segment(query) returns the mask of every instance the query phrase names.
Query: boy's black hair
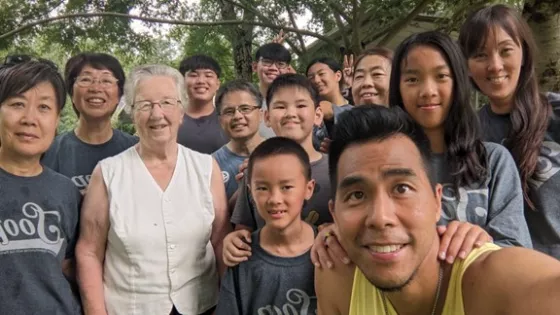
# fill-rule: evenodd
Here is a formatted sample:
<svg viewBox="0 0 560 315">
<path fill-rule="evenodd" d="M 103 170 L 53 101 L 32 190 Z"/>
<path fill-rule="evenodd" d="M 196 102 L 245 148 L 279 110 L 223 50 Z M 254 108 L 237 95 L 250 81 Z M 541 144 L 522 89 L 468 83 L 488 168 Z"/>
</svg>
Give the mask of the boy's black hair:
<svg viewBox="0 0 560 315">
<path fill-rule="evenodd" d="M 293 155 L 299 160 L 301 165 L 303 168 L 305 177 L 308 181 L 312 179 L 311 174 L 311 167 L 309 157 L 303 147 L 293 140 L 283 137 L 273 137 L 264 141 L 256 147 L 254 151 L 250 154 L 247 170 L 248 183 L 250 182 L 255 162 L 269 157 L 281 155 Z"/>
<path fill-rule="evenodd" d="M 207 69 L 214 72 L 219 79 L 221 75 L 221 68 L 218 62 L 213 58 L 207 55 L 201 54 L 185 57 L 181 62 L 179 68 L 180 73 L 184 76 L 186 72 L 193 71 L 203 69 Z"/>
<path fill-rule="evenodd" d="M 303 75 L 289 73 L 280 75 L 272 82 L 268 89 L 266 97 L 266 103 L 270 104 L 273 97 L 278 91 L 284 88 L 290 87 L 294 87 L 302 89 L 308 92 L 311 98 L 314 103 L 315 107 L 319 106 L 320 97 L 318 91 L 310 81 Z"/>
<path fill-rule="evenodd" d="M 262 58 L 274 61 L 281 61 L 289 63 L 291 62 L 291 55 L 287 48 L 282 45 L 278 43 L 269 43 L 262 46 L 258 49 L 256 53 L 255 60 L 257 62 Z"/>
</svg>

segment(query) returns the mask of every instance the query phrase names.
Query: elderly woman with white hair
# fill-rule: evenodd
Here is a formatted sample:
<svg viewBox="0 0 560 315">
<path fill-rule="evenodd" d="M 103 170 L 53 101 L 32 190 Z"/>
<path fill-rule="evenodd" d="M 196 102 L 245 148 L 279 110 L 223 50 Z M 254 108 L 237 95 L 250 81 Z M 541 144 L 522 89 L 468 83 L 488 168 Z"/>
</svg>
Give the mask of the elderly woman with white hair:
<svg viewBox="0 0 560 315">
<path fill-rule="evenodd" d="M 177 144 L 177 132 L 187 103 L 183 78 L 177 70 L 163 65 L 140 66 L 132 71 L 125 87 L 126 109 L 130 112 L 139 136 L 139 143 L 118 155 L 101 161 L 93 172 L 82 209 L 81 230 L 76 250 L 79 285 L 86 314 L 211 314 L 217 302 L 219 275 L 225 269 L 221 260 L 221 243 L 229 229 L 225 191 L 219 166 L 211 156 L 199 153 Z"/>
</svg>

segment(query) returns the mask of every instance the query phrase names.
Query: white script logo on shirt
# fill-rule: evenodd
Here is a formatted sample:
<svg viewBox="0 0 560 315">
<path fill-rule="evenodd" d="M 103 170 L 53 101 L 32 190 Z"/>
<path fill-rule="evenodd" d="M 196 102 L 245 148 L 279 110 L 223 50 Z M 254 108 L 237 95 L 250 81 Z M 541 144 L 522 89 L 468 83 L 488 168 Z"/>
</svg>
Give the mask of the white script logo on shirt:
<svg viewBox="0 0 560 315">
<path fill-rule="evenodd" d="M 59 226 L 54 224 L 47 224 L 47 218 L 55 219 L 56 223 L 60 223 L 61 217 L 59 211 L 45 211 L 38 205 L 29 201 L 21 208 L 24 217 L 17 221 L 13 219 L 8 219 L 0 220 L 0 254 L 4 254 L 15 251 L 45 251 L 50 252 L 57 257 L 64 242 L 63 236 Z M 22 236 L 27 237 L 22 240 Z"/>
<path fill-rule="evenodd" d="M 281 308 L 275 305 L 269 305 L 262 307 L 258 309 L 258 315 L 305 315 L 316 314 L 316 306 L 314 306 L 310 309 L 311 303 L 312 305 L 312 300 L 316 300 L 316 297 L 310 297 L 307 293 L 302 290 L 293 288 L 287 291 L 286 296 L 288 303 L 284 304 Z M 299 309 L 295 307 L 299 305 Z M 316 305 L 316 301 L 314 304 Z"/>
</svg>

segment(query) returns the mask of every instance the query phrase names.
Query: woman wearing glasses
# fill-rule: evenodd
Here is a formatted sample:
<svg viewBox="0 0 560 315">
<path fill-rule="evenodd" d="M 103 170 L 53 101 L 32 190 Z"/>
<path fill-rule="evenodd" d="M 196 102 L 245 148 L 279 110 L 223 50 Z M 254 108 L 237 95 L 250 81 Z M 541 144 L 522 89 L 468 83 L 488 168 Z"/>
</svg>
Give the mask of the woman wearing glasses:
<svg viewBox="0 0 560 315">
<path fill-rule="evenodd" d="M 85 192 L 94 167 L 100 160 L 120 153 L 137 142 L 136 138 L 111 127 L 111 116 L 115 111 L 122 95 L 125 81 L 124 72 L 118 60 L 110 55 L 99 53 L 81 53 L 68 60 L 65 69 L 65 79 L 68 92 L 71 98 L 73 108 L 79 118 L 75 129 L 57 136 L 52 146 L 46 153 L 42 161 L 45 165 L 70 178 L 81 191 Z"/>
<path fill-rule="evenodd" d="M 221 261 L 222 240 L 229 230 L 225 192 L 220 168 L 212 156 L 199 153 L 177 144 L 177 132 L 183 116 L 184 107 L 187 103 L 183 76 L 175 69 L 160 64 L 134 68 L 125 89 L 126 110 L 131 113 L 139 138 L 138 144 L 113 157 L 101 161 L 93 172 L 82 210 L 81 232 L 77 247 L 78 277 L 85 311 L 89 314 L 183 314 L 211 314 L 217 302 L 218 284 L 218 272 L 225 270 Z"/>
<path fill-rule="evenodd" d="M 61 111 L 65 102 L 64 81 L 53 64 L 46 61 L 33 61 L 26 57 L 15 64 L 3 64 L 0 68 L 0 168 L 0 277 L 2 284 L 0 291 L 0 314 L 81 314 L 80 306 L 72 291 L 69 280 L 73 279 L 73 263 L 81 196 L 78 190 L 69 179 L 41 165 L 40 158 L 53 141 Z"/>
</svg>

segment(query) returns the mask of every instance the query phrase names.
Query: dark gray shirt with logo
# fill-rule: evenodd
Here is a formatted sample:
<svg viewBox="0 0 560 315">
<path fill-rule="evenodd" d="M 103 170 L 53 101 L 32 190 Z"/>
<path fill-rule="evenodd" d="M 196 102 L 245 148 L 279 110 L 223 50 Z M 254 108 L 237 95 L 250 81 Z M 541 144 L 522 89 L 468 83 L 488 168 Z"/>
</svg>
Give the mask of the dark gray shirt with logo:
<svg viewBox="0 0 560 315">
<path fill-rule="evenodd" d="M 548 94 L 549 100 L 553 108 L 553 114 L 548 123 L 548 128 L 541 147 L 536 171 L 529 183 L 530 189 L 530 196 L 535 204 L 535 210 L 525 206 L 525 216 L 531 235 L 533 245 L 535 249 L 560 259 L 560 102 L 556 99 L 558 95 Z M 508 114 L 500 115 L 492 112 L 490 106 L 486 105 L 479 112 L 479 117 L 486 140 L 497 143 L 505 143 L 511 128 L 510 118 Z"/>
<path fill-rule="evenodd" d="M 73 131 L 70 131 L 57 136 L 49 149 L 44 155 L 41 161 L 42 164 L 63 175 L 71 179 L 72 181 L 81 191 L 87 189 L 92 172 L 99 161 L 118 154 L 139 142 L 137 138 L 114 128 L 112 138 L 108 141 L 102 144 L 95 145 L 86 143 L 79 139 Z"/>
<path fill-rule="evenodd" d="M 211 154 L 227 143 L 230 140 L 221 127 L 218 114 L 215 109 L 210 115 L 197 118 L 193 118 L 185 114 L 183 118 L 183 122 L 179 128 L 177 142 L 182 145 L 192 150 L 202 153 Z"/>
<path fill-rule="evenodd" d="M 278 314 L 316 314 L 317 302 L 314 286 L 314 267 L 311 260 L 309 251 L 296 257 L 280 257 L 270 254 L 260 246 L 259 235 L 260 229 L 252 234 L 252 256 L 246 261 L 233 268 L 228 268 L 222 282 L 216 311 L 215 315 L 255 315 Z"/>
<path fill-rule="evenodd" d="M 41 174 L 33 177 L 19 177 L 0 169 L 0 278 L 2 282 L 0 289 L 0 314 L 43 314 L 56 315 L 81 313 L 78 301 L 72 292 L 71 287 L 62 272 L 62 263 L 64 259 L 72 259 L 78 234 L 79 209 L 82 195 L 69 179 L 45 167 Z"/>
</svg>

